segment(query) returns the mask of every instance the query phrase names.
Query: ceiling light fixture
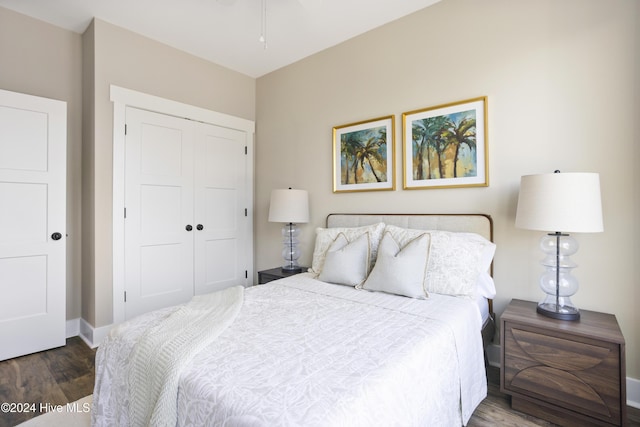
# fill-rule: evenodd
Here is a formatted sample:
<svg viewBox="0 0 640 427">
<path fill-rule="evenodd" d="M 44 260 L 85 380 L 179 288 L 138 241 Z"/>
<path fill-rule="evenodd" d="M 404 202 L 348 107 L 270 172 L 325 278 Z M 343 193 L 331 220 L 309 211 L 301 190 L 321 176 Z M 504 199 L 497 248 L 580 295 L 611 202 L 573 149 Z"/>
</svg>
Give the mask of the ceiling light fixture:
<svg viewBox="0 0 640 427">
<path fill-rule="evenodd" d="M 262 0 L 261 9 L 261 31 L 259 39 L 260 42 L 263 43 L 264 49 L 266 50 L 268 46 L 267 43 L 267 0 Z"/>
</svg>

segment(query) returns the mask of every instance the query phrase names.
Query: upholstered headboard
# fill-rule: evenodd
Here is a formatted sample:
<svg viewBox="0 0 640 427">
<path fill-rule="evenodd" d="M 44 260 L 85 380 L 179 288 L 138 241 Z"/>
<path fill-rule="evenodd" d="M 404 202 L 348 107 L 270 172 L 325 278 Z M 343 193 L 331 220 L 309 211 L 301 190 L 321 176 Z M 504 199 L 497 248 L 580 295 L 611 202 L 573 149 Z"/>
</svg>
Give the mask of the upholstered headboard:
<svg viewBox="0 0 640 427">
<path fill-rule="evenodd" d="M 327 216 L 327 228 L 340 227 L 354 227 L 368 225 L 383 222 L 387 224 L 406 228 L 430 230 L 438 230 L 458 232 L 471 232 L 476 233 L 493 242 L 493 223 L 492 219 L 489 215 L 481 214 L 344 214 L 334 213 Z"/>
</svg>

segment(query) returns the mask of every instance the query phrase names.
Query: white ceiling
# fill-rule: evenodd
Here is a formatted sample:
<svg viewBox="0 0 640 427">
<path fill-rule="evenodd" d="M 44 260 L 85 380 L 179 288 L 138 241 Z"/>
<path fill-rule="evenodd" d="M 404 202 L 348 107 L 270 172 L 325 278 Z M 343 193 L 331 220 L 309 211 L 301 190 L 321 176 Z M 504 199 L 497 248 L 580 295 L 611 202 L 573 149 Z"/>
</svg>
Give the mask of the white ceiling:
<svg viewBox="0 0 640 427">
<path fill-rule="evenodd" d="M 94 17 L 137 33 L 252 77 L 258 77 L 389 22 L 434 4 L 441 0 L 266 0 L 266 19 L 267 49 L 260 42 L 262 0 L 0 0 L 0 7 L 4 7 L 79 33 L 83 33 Z"/>
</svg>

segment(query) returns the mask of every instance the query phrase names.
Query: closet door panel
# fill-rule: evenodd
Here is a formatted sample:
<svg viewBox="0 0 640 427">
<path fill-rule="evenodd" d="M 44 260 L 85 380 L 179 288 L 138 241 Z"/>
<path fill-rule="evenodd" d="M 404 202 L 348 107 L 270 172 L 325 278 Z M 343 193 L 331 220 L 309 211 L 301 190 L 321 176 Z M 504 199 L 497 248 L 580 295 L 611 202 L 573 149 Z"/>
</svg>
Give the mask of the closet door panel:
<svg viewBox="0 0 640 427">
<path fill-rule="evenodd" d="M 205 196 L 204 204 L 206 209 L 203 214 L 204 220 L 208 225 L 208 231 L 215 232 L 219 238 L 227 237 L 232 238 L 236 236 L 239 221 L 241 218 L 238 214 L 238 209 L 237 190 L 233 189 L 215 188 L 206 188 L 203 192 Z"/>
<path fill-rule="evenodd" d="M 195 228 L 193 221 L 193 198 L 194 122 L 160 114 L 127 107 L 127 123 L 125 171 L 126 176 L 125 195 L 125 288 L 126 296 L 125 311 L 127 319 L 148 311 L 189 301 L 193 294 L 193 236 Z"/>
<path fill-rule="evenodd" d="M 196 294 L 206 293 L 232 286 L 246 284 L 246 241 L 245 222 L 249 219 L 244 215 L 247 205 L 246 136 L 244 132 L 212 125 L 200 124 L 198 128 L 196 149 L 199 154 L 196 158 L 195 193 L 195 222 L 203 227 L 195 233 L 195 284 Z"/>
<path fill-rule="evenodd" d="M 204 281 L 205 284 L 212 284 L 214 285 L 237 280 L 238 264 L 238 260 L 229 258 L 228 254 L 232 254 L 237 252 L 237 243 L 236 239 L 218 239 L 209 241 L 205 243 L 205 251 L 203 259 L 207 260 L 203 267 L 205 276 Z"/>
</svg>

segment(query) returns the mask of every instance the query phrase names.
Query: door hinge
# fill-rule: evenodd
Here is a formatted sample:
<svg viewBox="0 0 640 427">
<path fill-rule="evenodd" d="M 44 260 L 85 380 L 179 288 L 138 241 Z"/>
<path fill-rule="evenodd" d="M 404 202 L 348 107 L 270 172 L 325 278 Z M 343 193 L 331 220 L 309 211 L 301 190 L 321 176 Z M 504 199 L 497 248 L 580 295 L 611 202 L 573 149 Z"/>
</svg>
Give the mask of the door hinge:
<svg viewBox="0 0 640 427">
<path fill-rule="evenodd" d="M 127 295 L 125 290 L 124 293 L 124 302 L 127 302 Z"/>
<path fill-rule="evenodd" d="M 248 272 L 249 271 L 245 270 L 245 279 L 249 278 L 248 277 Z"/>
<path fill-rule="evenodd" d="M 127 215 L 126 206 L 124 209 L 124 217 L 126 220 Z"/>
<path fill-rule="evenodd" d="M 248 211 L 246 207 L 244 210 L 245 217 L 249 216 L 248 215 Z"/>
<path fill-rule="evenodd" d="M 248 153 L 248 147 L 247 146 L 243 147 L 245 148 L 245 155 L 249 154 Z"/>
<path fill-rule="evenodd" d="M 127 126 L 125 123 L 124 128 L 124 133 L 126 137 L 127 134 Z"/>
</svg>

